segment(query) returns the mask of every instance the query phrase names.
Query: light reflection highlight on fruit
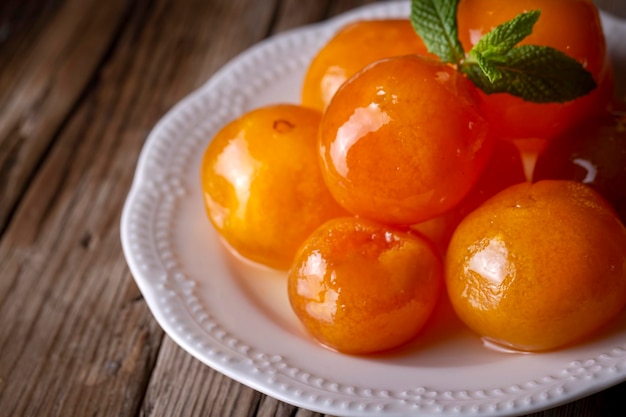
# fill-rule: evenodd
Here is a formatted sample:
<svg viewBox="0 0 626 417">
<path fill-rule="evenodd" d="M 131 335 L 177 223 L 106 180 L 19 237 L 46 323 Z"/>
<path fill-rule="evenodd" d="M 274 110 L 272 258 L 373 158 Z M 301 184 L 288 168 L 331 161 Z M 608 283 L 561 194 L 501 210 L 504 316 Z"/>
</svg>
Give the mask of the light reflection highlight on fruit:
<svg viewBox="0 0 626 417">
<path fill-rule="evenodd" d="M 597 167 L 595 167 L 591 161 L 580 158 L 575 158 L 572 162 L 577 165 L 585 169 L 586 173 L 585 177 L 581 181 L 586 184 L 593 183 L 597 175 Z"/>
<path fill-rule="evenodd" d="M 505 243 L 497 237 L 495 237 L 482 242 L 478 246 L 482 248 L 477 250 L 470 258 L 465 267 L 465 273 L 474 275 L 479 284 L 475 286 L 469 286 L 464 289 L 463 294 L 476 308 L 487 309 L 500 301 L 504 293 L 502 286 L 507 276 L 510 276 L 510 270 L 509 253 Z"/>
<path fill-rule="evenodd" d="M 359 140 L 368 134 L 378 131 L 380 128 L 389 123 L 391 119 L 388 114 L 382 111 L 376 103 L 372 103 L 368 106 L 355 109 L 354 112 L 347 121 L 337 131 L 336 137 L 330 146 L 330 155 L 333 162 L 338 173 L 344 176 L 348 174 L 347 156 L 351 147 Z"/>
<path fill-rule="evenodd" d="M 306 260 L 300 268 L 299 276 L 303 277 L 297 280 L 297 291 L 300 295 L 309 299 L 305 308 L 307 313 L 312 317 L 318 320 L 329 323 L 333 322 L 336 314 L 339 297 L 339 292 L 327 286 L 324 281 L 327 271 L 327 262 L 319 251 L 314 251 L 308 256 Z"/>
<path fill-rule="evenodd" d="M 245 212 L 250 194 L 250 190 L 255 170 L 259 169 L 262 164 L 254 159 L 249 153 L 248 144 L 241 134 L 229 142 L 218 157 L 214 167 L 215 173 L 224 178 L 233 186 L 237 199 L 237 204 L 235 214 L 236 217 L 241 218 L 245 217 Z M 229 215 L 229 208 L 215 204 L 211 198 L 205 198 L 210 210 L 214 213 L 213 218 L 219 227 L 223 227 L 224 219 Z"/>
</svg>

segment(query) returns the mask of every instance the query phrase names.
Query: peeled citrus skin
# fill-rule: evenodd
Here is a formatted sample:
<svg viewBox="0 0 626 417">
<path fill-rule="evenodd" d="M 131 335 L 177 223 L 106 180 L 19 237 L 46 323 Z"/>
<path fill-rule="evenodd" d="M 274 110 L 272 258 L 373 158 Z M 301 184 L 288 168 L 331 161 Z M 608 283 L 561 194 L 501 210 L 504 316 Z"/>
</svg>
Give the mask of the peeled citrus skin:
<svg viewBox="0 0 626 417">
<path fill-rule="evenodd" d="M 323 116 L 320 128 L 320 147 L 323 174 L 331 192 L 338 202 L 350 212 L 388 224 L 414 224 L 434 217 L 453 207 L 469 192 L 486 164 L 493 144 L 487 123 L 474 105 L 475 87 L 457 71 L 441 63 L 414 55 L 380 60 L 368 66 L 349 80 L 338 90 Z"/>
<path fill-rule="evenodd" d="M 446 257 L 446 284 L 450 300 L 459 317 L 474 331 L 491 340 L 520 350 L 537 351 L 555 349 L 578 341 L 594 332 L 620 312 L 626 304 L 626 231 L 607 202 L 588 186 L 572 181 L 547 181 L 524 183 L 510 187 L 490 199 L 463 220 L 453 235 Z"/>
<path fill-rule="evenodd" d="M 208 217 L 219 233 L 236 252 L 248 259 L 279 269 L 287 269 L 291 263 L 298 247 L 312 231 L 327 220 L 346 213 L 332 198 L 323 180 L 318 163 L 317 133 L 321 115 L 318 111 L 293 105 L 275 105 L 254 110 L 231 122 L 218 132 L 205 151 L 201 169 L 201 183 Z"/>
<path fill-rule="evenodd" d="M 326 107 L 341 84 L 368 64 L 383 58 L 412 54 L 429 55 L 424 44 L 407 19 L 387 19 L 385 20 L 371 20 L 354 22 L 345 26 L 329 41 L 320 50 L 313 59 L 305 75 L 302 91 L 302 105 L 323 111 Z"/>
<path fill-rule="evenodd" d="M 466 51 L 470 50 L 482 36 L 498 25 L 512 19 L 517 15 L 525 11 L 540 9 L 541 15 L 533 30 L 532 34 L 523 40 L 521 44 L 545 45 L 555 48 L 580 62 L 593 75 L 598 87 L 588 95 L 563 103 L 532 103 L 510 95 L 502 93 L 488 95 L 481 92 L 481 107 L 499 135 L 508 139 L 533 138 L 549 139 L 561 133 L 580 120 L 605 110 L 611 105 L 614 86 L 613 76 L 606 52 L 606 45 L 598 12 L 593 3 L 588 0 L 520 0 L 512 1 L 490 0 L 460 0 L 458 12 L 459 37 Z"/>
<path fill-rule="evenodd" d="M 310 236 L 299 251 L 288 277 L 288 293 L 292 308 L 306 329 L 321 343 L 340 352 L 354 354 L 366 354 L 392 349 L 402 345 L 414 338 L 424 326 L 436 305 L 443 282 L 443 268 L 440 259 L 427 241 L 417 236 L 388 228 L 364 219 L 348 217 L 331 220 L 322 226 Z"/>
</svg>

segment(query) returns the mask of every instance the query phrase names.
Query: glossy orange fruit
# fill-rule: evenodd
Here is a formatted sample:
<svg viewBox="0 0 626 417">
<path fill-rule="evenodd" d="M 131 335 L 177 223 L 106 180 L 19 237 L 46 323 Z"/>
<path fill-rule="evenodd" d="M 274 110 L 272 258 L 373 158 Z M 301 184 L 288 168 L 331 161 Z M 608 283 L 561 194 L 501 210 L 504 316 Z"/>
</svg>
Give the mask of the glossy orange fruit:
<svg viewBox="0 0 626 417">
<path fill-rule="evenodd" d="M 287 269 L 291 263 L 298 247 L 312 231 L 327 220 L 345 213 L 331 196 L 322 178 L 318 161 L 317 133 L 321 115 L 318 111 L 294 105 L 273 105 L 254 110 L 231 122 L 219 131 L 206 149 L 201 168 L 201 183 L 208 216 L 215 228 L 234 250 L 244 257 L 276 269 Z"/>
<path fill-rule="evenodd" d="M 427 241 L 418 236 L 396 230 L 362 219 L 347 217 L 329 221 L 310 236 L 299 251 L 288 277 L 288 292 L 291 305 L 295 313 L 309 333 L 321 343 L 340 352 L 355 354 L 367 354 L 396 348 L 413 339 L 422 329 L 435 308 L 443 282 L 443 267 L 440 259 Z"/>
<path fill-rule="evenodd" d="M 326 43 L 315 56 L 309 66 L 305 75 L 302 90 L 302 105 L 324 111 L 337 90 L 345 81 L 369 64 L 383 58 L 411 54 L 430 55 L 420 37 L 416 33 L 408 19 L 384 19 L 382 20 L 367 20 L 350 23 L 340 29 L 331 40 Z"/>
<path fill-rule="evenodd" d="M 490 199 L 466 217 L 457 228 L 449 245 L 446 261 L 446 281 L 449 297 L 457 314 L 471 329 L 489 340 L 516 349 L 534 351 L 554 349 L 579 341 L 596 331 L 619 313 L 626 304 L 626 230 L 606 201 L 588 186 L 572 181 L 547 180 L 534 183 L 523 183 L 508 188 Z"/>
<path fill-rule="evenodd" d="M 430 219 L 450 209 L 466 196 L 481 173 L 490 155 L 493 143 L 488 125 L 474 104 L 475 87 L 457 71 L 436 61 L 413 55 L 385 59 L 375 62 L 343 84 L 337 92 L 323 116 L 320 131 L 320 150 L 322 158 L 322 172 L 331 192 L 338 202 L 350 212 L 388 224 L 413 224 Z"/>
<path fill-rule="evenodd" d="M 488 95 L 481 92 L 481 107 L 500 136 L 508 139 L 531 138 L 540 138 L 549 139 L 563 132 L 582 119 L 606 110 L 612 102 L 614 85 L 612 72 L 606 52 L 606 45 L 598 12 L 591 0 L 520 0 L 512 1 L 490 0 L 461 0 L 458 9 L 459 38 L 467 52 L 480 38 L 494 27 L 511 19 L 524 11 L 540 9 L 541 15 L 531 35 L 520 43 L 550 46 L 561 51 L 582 63 L 593 75 L 599 87 L 586 96 L 564 103 L 537 104 L 503 93 Z"/>
</svg>

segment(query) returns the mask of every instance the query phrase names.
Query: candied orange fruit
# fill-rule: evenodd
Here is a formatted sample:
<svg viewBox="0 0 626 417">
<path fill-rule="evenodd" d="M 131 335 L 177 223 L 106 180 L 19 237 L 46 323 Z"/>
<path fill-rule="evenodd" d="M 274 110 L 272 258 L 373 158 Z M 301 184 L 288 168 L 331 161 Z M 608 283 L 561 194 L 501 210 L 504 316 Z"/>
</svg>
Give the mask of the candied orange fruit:
<svg viewBox="0 0 626 417">
<path fill-rule="evenodd" d="M 578 341 L 591 334 L 616 316 L 626 306 L 626 230 L 606 201 L 588 186 L 572 181 L 547 180 L 534 183 L 523 183 L 508 188 L 490 199 L 466 217 L 456 229 L 449 246 L 446 259 L 446 282 L 449 298 L 458 315 L 471 329 L 491 341 L 519 350 L 536 351 L 555 349 Z"/>
<path fill-rule="evenodd" d="M 346 213 L 332 198 L 322 178 L 317 157 L 317 133 L 321 115 L 318 111 L 294 105 L 285 104 L 264 107 L 250 112 L 233 121 L 220 130 L 206 149 L 201 168 L 201 181 L 207 213 L 212 223 L 220 234 L 236 252 L 249 259 L 277 269 L 288 269 L 298 247 L 312 231 L 327 220 Z"/>
<path fill-rule="evenodd" d="M 322 172 L 331 192 L 338 202 L 350 212 L 388 224 L 412 224 L 430 219 L 450 209 L 468 194 L 482 171 L 491 153 L 493 141 L 487 124 L 474 103 L 475 87 L 458 72 L 446 65 L 415 55 L 380 60 L 372 64 L 351 78 L 338 90 L 323 116 L 320 129 L 320 150 L 322 158 Z"/>
<path fill-rule="evenodd" d="M 348 217 L 331 220 L 322 226 L 310 236 L 300 249 L 288 277 L 288 292 L 291 306 L 307 330 L 321 343 L 340 352 L 355 354 L 365 354 L 388 350 L 401 346 L 415 337 L 425 325 L 436 305 L 443 282 L 443 269 L 441 260 L 427 241 L 416 235 L 395 230 L 364 219 Z"/>
</svg>

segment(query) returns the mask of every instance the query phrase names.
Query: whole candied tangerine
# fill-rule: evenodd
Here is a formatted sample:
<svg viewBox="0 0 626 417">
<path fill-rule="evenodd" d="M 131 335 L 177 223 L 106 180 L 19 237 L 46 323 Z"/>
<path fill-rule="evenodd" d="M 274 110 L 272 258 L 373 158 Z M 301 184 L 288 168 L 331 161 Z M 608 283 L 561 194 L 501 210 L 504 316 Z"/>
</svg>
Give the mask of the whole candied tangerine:
<svg viewBox="0 0 626 417">
<path fill-rule="evenodd" d="M 324 45 L 312 60 L 305 75 L 302 90 L 302 104 L 323 111 L 326 107 L 339 87 L 348 79 L 368 64 L 383 58 L 411 54 L 430 55 L 421 39 L 415 32 L 408 19 L 384 19 L 382 20 L 367 20 L 350 23 L 340 29 L 331 40 Z"/>
<path fill-rule="evenodd" d="M 523 183 L 508 188 L 490 199 L 466 217 L 456 229 L 448 249 L 446 261 L 446 283 L 450 300 L 459 317 L 473 330 L 490 341 L 520 350 L 537 351 L 554 349 L 577 342 L 593 333 L 617 315 L 626 306 L 626 230 L 606 201 L 588 186 L 572 181 L 548 180 L 535 183 Z"/>
<path fill-rule="evenodd" d="M 440 259 L 427 241 L 418 236 L 389 228 L 364 219 L 348 217 L 331 220 L 322 226 L 309 237 L 299 251 L 288 277 L 288 295 L 293 310 L 304 326 L 319 342 L 340 352 L 352 354 L 365 354 L 383 351 L 398 347 L 413 339 L 425 325 L 436 305 L 443 282 L 443 268 Z"/>
<path fill-rule="evenodd" d="M 494 27 L 511 19 L 525 11 L 541 9 L 541 15 L 531 34 L 520 43 L 547 46 L 557 49 L 580 62 L 593 75 L 598 87 L 588 95 L 563 103 L 533 103 L 505 93 L 487 94 L 480 92 L 481 107 L 500 136 L 509 139 L 541 138 L 549 139 L 561 133 L 585 118 L 604 111 L 611 106 L 614 92 L 614 80 L 610 64 L 608 60 L 602 26 L 596 6 L 589 0 L 522 0 L 512 1 L 490 0 L 460 0 L 457 17 L 459 37 L 465 49 L 470 50 L 482 37 Z"/>
<path fill-rule="evenodd" d="M 276 269 L 288 269 L 298 248 L 309 234 L 328 219 L 346 214 L 344 210 L 334 201 L 322 179 L 318 161 L 317 133 L 321 115 L 318 111 L 298 106 L 285 104 L 264 107 L 247 113 L 227 125 L 217 133 L 205 151 L 201 169 L 201 183 L 208 216 L 215 228 L 234 250 L 244 257 Z"/>
<path fill-rule="evenodd" d="M 474 104 L 475 87 L 461 74 L 448 66 L 420 56 L 412 55 L 380 60 L 368 66 L 345 83 L 337 92 L 323 116 L 320 131 L 320 149 L 322 161 L 322 172 L 332 194 L 348 211 L 388 224 L 413 224 L 433 218 L 451 208 L 467 195 L 481 173 L 490 155 L 493 143 L 488 125 Z"/>
</svg>

